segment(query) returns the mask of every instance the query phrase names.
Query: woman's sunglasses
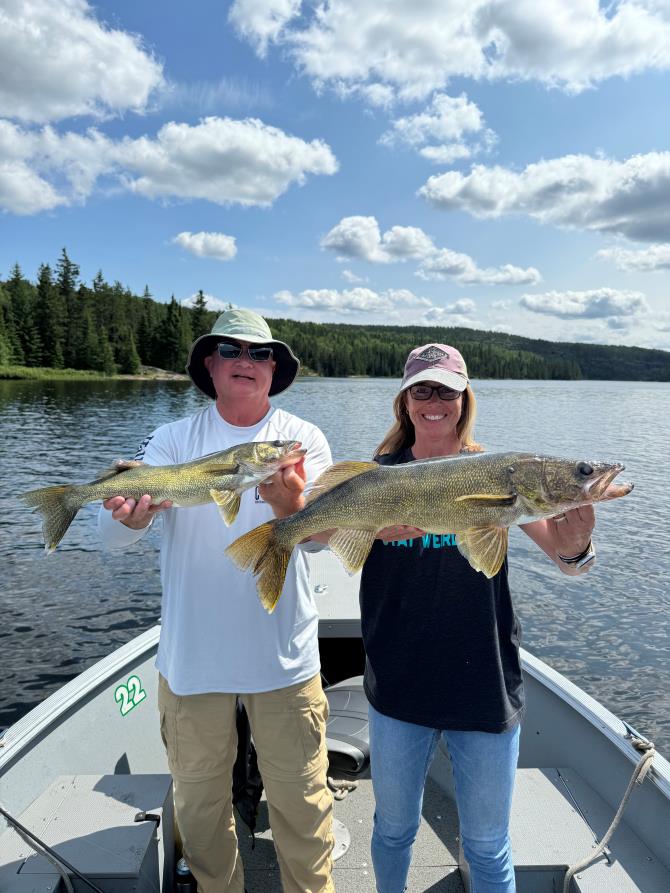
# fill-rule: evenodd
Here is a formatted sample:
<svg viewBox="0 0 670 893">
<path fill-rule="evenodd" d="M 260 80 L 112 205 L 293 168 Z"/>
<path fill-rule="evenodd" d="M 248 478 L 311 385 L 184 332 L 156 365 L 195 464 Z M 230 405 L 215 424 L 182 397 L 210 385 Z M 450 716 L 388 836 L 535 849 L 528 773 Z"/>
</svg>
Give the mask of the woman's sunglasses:
<svg viewBox="0 0 670 893">
<path fill-rule="evenodd" d="M 446 386 L 434 386 L 423 384 L 417 384 L 409 387 L 409 392 L 412 398 L 419 401 L 424 401 L 429 400 L 432 396 L 433 392 L 437 392 L 439 399 L 445 401 L 449 401 L 454 400 L 461 396 L 461 392 L 450 388 Z"/>
<path fill-rule="evenodd" d="M 220 342 L 217 346 L 217 350 L 220 357 L 227 360 L 238 359 L 246 353 L 251 361 L 256 362 L 265 362 L 273 359 L 273 349 L 269 346 L 256 346 L 250 345 L 244 348 L 240 344 L 224 342 Z"/>
</svg>

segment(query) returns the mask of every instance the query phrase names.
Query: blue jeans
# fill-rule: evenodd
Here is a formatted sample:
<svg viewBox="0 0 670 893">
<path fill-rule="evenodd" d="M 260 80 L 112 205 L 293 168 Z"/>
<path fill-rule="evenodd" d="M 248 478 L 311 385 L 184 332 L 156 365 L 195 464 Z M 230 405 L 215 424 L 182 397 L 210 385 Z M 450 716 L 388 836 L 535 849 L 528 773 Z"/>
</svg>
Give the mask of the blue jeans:
<svg viewBox="0 0 670 893">
<path fill-rule="evenodd" d="M 448 748 L 453 769 L 462 845 L 470 870 L 472 893 L 515 893 L 515 883 L 508 831 L 509 819 L 519 743 L 519 727 L 500 734 L 480 732 L 442 731 L 394 719 L 379 713 L 369 706 L 372 781 L 376 803 L 372 840 L 372 856 L 378 893 L 402 893 L 405 889 L 413 845 L 420 822 L 425 780 L 440 734 Z"/>
</svg>

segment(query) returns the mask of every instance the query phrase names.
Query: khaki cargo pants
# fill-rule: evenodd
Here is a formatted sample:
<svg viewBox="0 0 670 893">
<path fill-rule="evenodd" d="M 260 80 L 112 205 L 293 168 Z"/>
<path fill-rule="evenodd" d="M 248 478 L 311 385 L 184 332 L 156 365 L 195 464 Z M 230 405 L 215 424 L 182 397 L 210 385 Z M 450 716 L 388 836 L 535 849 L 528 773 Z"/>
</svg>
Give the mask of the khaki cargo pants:
<svg viewBox="0 0 670 893">
<path fill-rule="evenodd" d="M 267 798 L 270 822 L 279 865 L 284 893 L 335 893 L 331 875 L 332 827 L 332 798 L 326 783 L 327 757 L 325 734 L 328 706 L 318 675 L 306 682 L 275 691 L 240 695 L 248 715 Z M 160 675 L 158 700 L 162 735 L 173 780 L 176 816 L 186 858 L 197 881 L 199 893 L 244 893 L 243 865 L 238 850 L 232 804 L 232 771 L 237 752 L 236 695 L 220 693 L 177 696 L 170 689 L 165 679 Z"/>
</svg>

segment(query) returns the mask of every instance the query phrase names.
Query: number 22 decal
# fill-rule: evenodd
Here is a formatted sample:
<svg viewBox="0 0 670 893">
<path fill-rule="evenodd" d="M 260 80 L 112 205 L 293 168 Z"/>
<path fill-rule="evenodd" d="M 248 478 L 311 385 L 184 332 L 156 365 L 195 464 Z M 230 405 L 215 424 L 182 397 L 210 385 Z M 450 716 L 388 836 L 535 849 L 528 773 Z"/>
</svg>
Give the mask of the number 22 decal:
<svg viewBox="0 0 670 893">
<path fill-rule="evenodd" d="M 142 687 L 139 679 L 136 675 L 130 676 L 125 684 L 121 684 L 116 688 L 114 696 L 116 702 L 120 704 L 120 712 L 122 716 L 126 715 L 146 698 L 146 692 Z"/>
</svg>

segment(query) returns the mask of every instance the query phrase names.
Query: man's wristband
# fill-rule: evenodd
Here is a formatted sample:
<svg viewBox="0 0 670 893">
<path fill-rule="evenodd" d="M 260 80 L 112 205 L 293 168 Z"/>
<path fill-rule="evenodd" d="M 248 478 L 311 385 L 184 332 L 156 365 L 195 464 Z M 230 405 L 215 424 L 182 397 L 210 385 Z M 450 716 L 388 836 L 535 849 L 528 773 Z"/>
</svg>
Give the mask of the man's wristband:
<svg viewBox="0 0 670 893">
<path fill-rule="evenodd" d="M 596 554 L 595 548 L 591 540 L 590 540 L 586 548 L 579 554 L 573 557 L 567 557 L 557 553 L 558 558 L 565 564 L 578 568 L 582 567 L 594 559 Z"/>
</svg>

